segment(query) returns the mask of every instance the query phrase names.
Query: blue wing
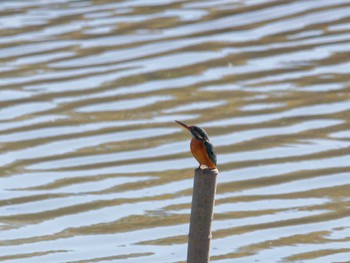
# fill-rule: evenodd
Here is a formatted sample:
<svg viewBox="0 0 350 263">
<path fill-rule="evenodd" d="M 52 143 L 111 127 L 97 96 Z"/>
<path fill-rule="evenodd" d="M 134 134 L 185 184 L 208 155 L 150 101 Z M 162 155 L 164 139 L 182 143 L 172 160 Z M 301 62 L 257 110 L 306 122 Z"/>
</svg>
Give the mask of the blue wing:
<svg viewBox="0 0 350 263">
<path fill-rule="evenodd" d="M 214 147 L 209 141 L 205 141 L 204 144 L 208 155 L 211 161 L 216 165 L 217 165 L 217 157 L 215 153 Z"/>
</svg>

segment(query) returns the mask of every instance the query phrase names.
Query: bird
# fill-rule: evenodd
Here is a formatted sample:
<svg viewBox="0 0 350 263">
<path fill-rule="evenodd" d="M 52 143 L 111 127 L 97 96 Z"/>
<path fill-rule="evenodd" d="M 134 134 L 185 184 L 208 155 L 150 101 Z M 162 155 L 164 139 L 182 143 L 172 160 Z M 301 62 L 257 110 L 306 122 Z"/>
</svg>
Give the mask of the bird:
<svg viewBox="0 0 350 263">
<path fill-rule="evenodd" d="M 205 130 L 197 126 L 189 126 L 179 121 L 175 120 L 177 123 L 186 129 L 189 130 L 192 135 L 192 137 L 190 145 L 190 149 L 193 156 L 199 163 L 199 169 L 204 164 L 209 170 L 217 169 L 217 157 L 215 153 L 214 147 L 210 141 L 208 135 Z"/>
</svg>

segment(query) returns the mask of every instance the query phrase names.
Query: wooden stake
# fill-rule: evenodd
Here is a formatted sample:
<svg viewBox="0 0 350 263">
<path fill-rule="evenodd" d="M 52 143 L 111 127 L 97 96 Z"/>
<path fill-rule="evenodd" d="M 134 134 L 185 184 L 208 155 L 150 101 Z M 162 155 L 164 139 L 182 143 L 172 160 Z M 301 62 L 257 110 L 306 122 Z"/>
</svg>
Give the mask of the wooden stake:
<svg viewBox="0 0 350 263">
<path fill-rule="evenodd" d="M 188 242 L 188 246 L 187 263 L 206 263 L 210 262 L 210 252 L 211 230 L 211 225 L 213 218 L 213 209 L 215 202 L 215 197 L 217 181 L 218 170 L 203 169 L 197 168 L 195 171 L 191 211 L 190 226 Z"/>
</svg>

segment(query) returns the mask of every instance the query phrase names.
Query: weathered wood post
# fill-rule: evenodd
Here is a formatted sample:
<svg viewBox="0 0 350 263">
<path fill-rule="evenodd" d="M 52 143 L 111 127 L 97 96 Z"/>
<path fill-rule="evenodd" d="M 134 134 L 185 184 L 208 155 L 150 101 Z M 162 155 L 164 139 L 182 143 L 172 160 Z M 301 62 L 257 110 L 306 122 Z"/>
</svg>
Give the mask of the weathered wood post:
<svg viewBox="0 0 350 263">
<path fill-rule="evenodd" d="M 213 210 L 215 202 L 215 197 L 217 181 L 218 170 L 203 169 L 197 168 L 195 171 L 191 209 L 190 226 L 188 244 L 187 263 L 206 263 L 210 262 L 210 253 L 211 231 L 211 225 L 213 218 Z"/>
</svg>

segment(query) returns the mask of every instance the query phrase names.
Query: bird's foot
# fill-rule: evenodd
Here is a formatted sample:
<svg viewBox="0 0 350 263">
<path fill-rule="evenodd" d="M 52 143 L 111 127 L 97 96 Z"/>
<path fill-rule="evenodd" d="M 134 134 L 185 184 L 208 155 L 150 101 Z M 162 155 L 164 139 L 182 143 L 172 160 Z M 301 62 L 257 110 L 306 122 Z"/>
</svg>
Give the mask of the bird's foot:
<svg viewBox="0 0 350 263">
<path fill-rule="evenodd" d="M 202 164 L 200 165 L 199 165 L 197 169 L 202 169 L 200 170 L 208 169 L 213 170 L 218 168 L 214 166 L 215 167 L 209 167 L 206 165 Z"/>
</svg>

